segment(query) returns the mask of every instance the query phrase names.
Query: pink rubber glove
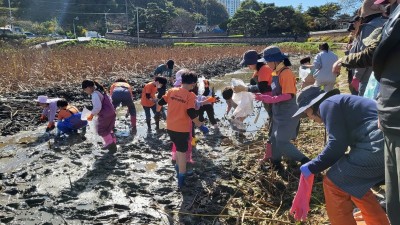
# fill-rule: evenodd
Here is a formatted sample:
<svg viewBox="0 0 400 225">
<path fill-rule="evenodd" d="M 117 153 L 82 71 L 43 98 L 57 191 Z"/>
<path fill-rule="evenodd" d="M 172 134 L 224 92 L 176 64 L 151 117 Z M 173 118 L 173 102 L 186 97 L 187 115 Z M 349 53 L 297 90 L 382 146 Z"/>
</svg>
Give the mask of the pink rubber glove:
<svg viewBox="0 0 400 225">
<path fill-rule="evenodd" d="M 265 103 L 271 104 L 280 102 L 289 100 L 293 97 L 292 96 L 291 94 L 282 94 L 277 96 L 273 96 L 261 94 L 256 94 L 255 97 L 256 100 L 261 101 Z"/>
<path fill-rule="evenodd" d="M 351 82 L 352 87 L 357 91 L 359 90 L 359 88 L 360 80 L 358 78 L 354 77 L 353 78 Z"/>
<path fill-rule="evenodd" d="M 301 174 L 299 183 L 298 190 L 293 200 L 291 209 L 290 210 L 290 214 L 292 214 L 297 221 L 302 221 L 306 220 L 307 216 L 308 213 L 310 209 L 309 206 L 313 184 L 314 179 L 314 175 L 312 174 L 307 178 L 306 178 Z"/>
</svg>

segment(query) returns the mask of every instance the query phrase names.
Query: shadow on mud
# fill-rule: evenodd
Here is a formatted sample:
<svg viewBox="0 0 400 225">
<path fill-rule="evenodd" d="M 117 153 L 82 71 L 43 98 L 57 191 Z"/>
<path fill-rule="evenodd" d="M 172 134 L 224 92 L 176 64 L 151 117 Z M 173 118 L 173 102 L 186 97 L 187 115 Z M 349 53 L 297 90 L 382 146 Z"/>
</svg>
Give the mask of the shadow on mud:
<svg viewBox="0 0 400 225">
<path fill-rule="evenodd" d="M 76 181 L 72 182 L 70 180 L 70 188 L 68 189 L 61 190 L 61 195 L 75 197 L 86 190 L 90 191 L 97 185 L 101 185 L 108 186 L 106 181 L 109 175 L 111 175 L 115 166 L 117 162 L 117 158 L 112 154 L 106 153 L 103 155 L 94 162 L 93 169 L 89 171 Z M 108 194 L 106 193 L 100 193 L 100 196 Z M 68 201 L 68 198 L 64 199 Z"/>
</svg>

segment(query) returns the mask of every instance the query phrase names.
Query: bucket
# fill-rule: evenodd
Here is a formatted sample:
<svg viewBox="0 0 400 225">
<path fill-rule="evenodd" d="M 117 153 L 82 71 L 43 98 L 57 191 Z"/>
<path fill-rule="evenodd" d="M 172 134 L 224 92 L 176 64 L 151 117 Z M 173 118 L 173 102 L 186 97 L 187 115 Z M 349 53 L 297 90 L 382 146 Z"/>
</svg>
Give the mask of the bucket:
<svg viewBox="0 0 400 225">
<path fill-rule="evenodd" d="M 84 107 L 81 114 L 81 120 L 87 121 L 87 117 L 91 114 L 91 111 L 89 110 L 85 107 Z"/>
</svg>

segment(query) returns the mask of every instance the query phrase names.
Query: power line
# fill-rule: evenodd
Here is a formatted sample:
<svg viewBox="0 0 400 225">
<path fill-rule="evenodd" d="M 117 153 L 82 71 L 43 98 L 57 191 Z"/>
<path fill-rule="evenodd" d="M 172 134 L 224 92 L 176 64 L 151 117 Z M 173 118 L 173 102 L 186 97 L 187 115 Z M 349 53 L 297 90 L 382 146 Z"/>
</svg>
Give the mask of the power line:
<svg viewBox="0 0 400 225">
<path fill-rule="evenodd" d="M 100 13 L 92 13 L 76 12 L 63 12 L 59 10 L 56 10 L 56 12 L 61 12 L 65 14 L 74 14 L 78 15 L 76 14 L 83 15 L 98 15 L 109 14 L 114 15 L 112 14 L 117 15 L 121 15 L 121 14 L 125 15 L 125 13 L 104 13 L 106 12 Z"/>
<path fill-rule="evenodd" d="M 77 3 L 70 3 L 62 2 L 46 1 L 40 0 L 36 0 L 33 2 L 37 2 L 48 3 L 54 4 L 71 5 L 80 5 L 84 6 L 86 5 L 91 6 L 95 5 L 96 6 L 105 6 L 103 5 L 112 6 L 125 6 L 125 3 L 120 3 L 110 4 L 112 3 L 106 4 L 93 4 Z"/>
</svg>

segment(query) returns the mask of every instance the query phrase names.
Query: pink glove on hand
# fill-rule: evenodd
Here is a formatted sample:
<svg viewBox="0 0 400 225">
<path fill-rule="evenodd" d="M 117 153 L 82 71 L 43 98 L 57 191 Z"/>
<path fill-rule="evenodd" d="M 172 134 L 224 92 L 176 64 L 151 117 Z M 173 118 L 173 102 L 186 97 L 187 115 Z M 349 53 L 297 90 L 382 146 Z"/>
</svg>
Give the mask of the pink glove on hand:
<svg viewBox="0 0 400 225">
<path fill-rule="evenodd" d="M 291 94 L 283 94 L 276 96 L 271 96 L 267 94 L 256 94 L 255 97 L 256 100 L 261 101 L 265 103 L 271 104 L 280 102 L 290 100 L 292 98 Z"/>
<path fill-rule="evenodd" d="M 290 210 L 290 214 L 292 214 L 297 221 L 302 221 L 306 220 L 307 215 L 310 209 L 309 206 L 313 184 L 314 179 L 314 175 L 312 174 L 307 178 L 306 178 L 301 174 L 299 183 L 298 190 L 293 200 L 291 209 Z"/>
<path fill-rule="evenodd" d="M 351 82 L 351 86 L 357 91 L 359 91 L 359 87 L 360 81 L 358 78 L 354 77 L 353 78 Z"/>
</svg>

